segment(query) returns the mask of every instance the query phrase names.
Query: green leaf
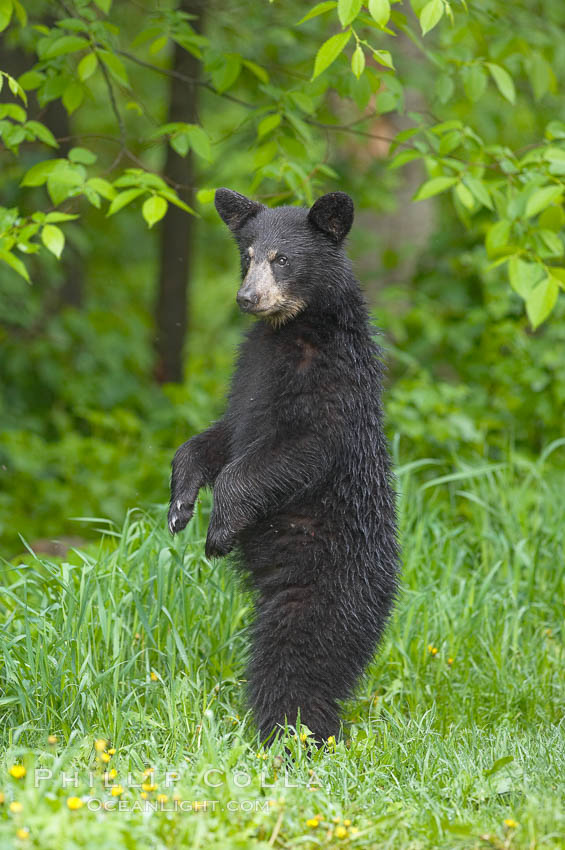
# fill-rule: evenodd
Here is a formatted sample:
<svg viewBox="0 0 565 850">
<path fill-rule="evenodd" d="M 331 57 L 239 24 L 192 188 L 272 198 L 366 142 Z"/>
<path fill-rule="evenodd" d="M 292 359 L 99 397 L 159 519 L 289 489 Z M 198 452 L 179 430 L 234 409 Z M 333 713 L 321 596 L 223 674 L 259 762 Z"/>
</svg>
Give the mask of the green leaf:
<svg viewBox="0 0 565 850">
<path fill-rule="evenodd" d="M 364 70 L 365 66 L 365 56 L 362 47 L 358 44 L 353 54 L 351 62 L 351 68 L 353 73 L 358 80 L 360 78 Z"/>
<path fill-rule="evenodd" d="M 99 194 L 106 199 L 112 201 L 116 196 L 116 191 L 111 183 L 100 177 L 92 177 L 84 184 Z"/>
<path fill-rule="evenodd" d="M 526 205 L 525 214 L 527 218 L 534 216 L 546 208 L 560 200 L 563 192 L 563 187 L 558 185 L 554 185 L 535 190 L 529 198 Z"/>
<path fill-rule="evenodd" d="M 277 154 L 278 148 L 276 141 L 272 140 L 256 149 L 254 156 L 254 168 L 257 169 L 261 168 L 271 162 Z"/>
<path fill-rule="evenodd" d="M 153 42 L 150 47 L 149 52 L 152 55 L 154 55 L 161 51 L 167 44 L 168 40 L 168 35 L 162 35 Z"/>
<path fill-rule="evenodd" d="M 310 96 L 302 92 L 290 92 L 289 95 L 290 97 L 299 109 L 307 114 L 312 114 L 315 110 L 315 106 L 313 101 Z"/>
<path fill-rule="evenodd" d="M 29 275 L 25 266 L 24 263 L 10 252 L 5 250 L 0 250 L 0 260 L 2 261 L 13 269 L 29 283 L 30 281 Z"/>
<path fill-rule="evenodd" d="M 543 274 L 543 267 L 538 264 L 524 261 L 515 255 L 510 258 L 508 267 L 510 284 L 514 291 L 524 299 L 528 298 L 534 287 L 539 281 Z"/>
<path fill-rule="evenodd" d="M 463 179 L 463 181 L 470 190 L 476 199 L 483 205 L 492 210 L 493 208 L 493 204 L 487 187 L 481 180 L 471 175 L 466 175 Z"/>
<path fill-rule="evenodd" d="M 259 139 L 263 138 L 281 124 L 282 117 L 279 112 L 267 116 L 258 124 L 257 133 Z"/>
<path fill-rule="evenodd" d="M 226 54 L 223 58 L 222 64 L 212 72 L 212 79 L 214 86 L 219 93 L 222 93 L 230 88 L 238 78 L 241 71 L 241 57 L 237 54 Z"/>
<path fill-rule="evenodd" d="M 338 0 L 337 9 L 338 17 L 342 26 L 345 27 L 349 25 L 358 15 L 361 9 L 362 4 L 361 0 Z"/>
<path fill-rule="evenodd" d="M 13 0 L 13 8 L 20 23 L 22 27 L 27 25 L 28 20 L 27 13 L 21 3 L 17 0 Z"/>
<path fill-rule="evenodd" d="M 368 5 L 368 9 L 371 16 L 376 22 L 378 24 L 383 27 L 388 23 L 391 12 L 390 4 L 389 0 L 369 0 Z"/>
<path fill-rule="evenodd" d="M 85 81 L 94 74 L 98 65 L 98 59 L 95 53 L 91 52 L 82 58 L 79 63 L 77 69 L 79 78 L 81 81 Z"/>
<path fill-rule="evenodd" d="M 546 137 L 551 140 L 556 139 L 561 139 L 565 138 L 565 123 L 561 121 L 555 120 L 548 123 L 545 133 Z"/>
<path fill-rule="evenodd" d="M 463 84 L 466 95 L 471 101 L 476 102 L 481 98 L 485 90 L 487 83 L 487 76 L 484 70 L 480 65 L 475 63 L 471 67 L 463 69 Z"/>
<path fill-rule="evenodd" d="M 505 69 L 498 65 L 493 63 L 486 63 L 489 70 L 501 94 L 512 104 L 515 102 L 515 87 L 511 76 Z"/>
<path fill-rule="evenodd" d="M 157 222 L 163 218 L 167 211 L 168 207 L 167 201 L 163 198 L 157 195 L 153 195 L 144 202 L 142 209 L 142 214 L 150 228 Z"/>
<path fill-rule="evenodd" d="M 9 103 L 7 104 L 0 104 L 0 119 L 8 117 L 17 122 L 24 122 L 27 116 L 25 110 L 20 105 Z"/>
<path fill-rule="evenodd" d="M 494 257 L 502 253 L 508 245 L 511 229 L 511 224 L 507 219 L 501 219 L 490 227 L 487 233 L 486 240 L 486 246 L 488 257 Z"/>
<path fill-rule="evenodd" d="M 206 204 L 210 203 L 214 200 L 215 194 L 215 189 L 201 189 L 196 193 L 196 197 L 199 203 Z"/>
<path fill-rule="evenodd" d="M 201 157 L 209 161 L 212 159 L 212 150 L 208 136 L 202 127 L 198 125 L 187 125 L 187 132 L 192 150 Z"/>
<path fill-rule="evenodd" d="M 37 89 L 45 80 L 45 75 L 33 69 L 30 70 L 26 72 L 19 77 L 18 81 L 24 90 L 28 91 Z"/>
<path fill-rule="evenodd" d="M 337 3 L 332 0 L 328 0 L 328 2 L 322 2 L 317 4 L 301 19 L 296 23 L 299 25 L 311 19 L 327 12 L 337 7 Z"/>
<path fill-rule="evenodd" d="M 392 59 L 391 53 L 387 50 L 380 50 L 372 49 L 372 53 L 375 60 L 379 63 L 390 69 L 394 69 L 394 65 Z"/>
<path fill-rule="evenodd" d="M 413 200 L 416 201 L 423 200 L 443 192 L 457 183 L 457 178 L 453 177 L 441 176 L 430 179 L 422 185 L 414 196 Z"/>
<path fill-rule="evenodd" d="M 46 224 L 42 229 L 41 234 L 41 238 L 44 245 L 59 259 L 60 259 L 65 243 L 65 238 L 61 229 L 52 224 Z"/>
<path fill-rule="evenodd" d="M 536 100 L 540 100 L 547 92 L 557 93 L 557 80 L 554 72 L 549 62 L 545 59 L 541 53 L 535 53 L 531 59 L 529 70 L 529 74 L 532 87 Z"/>
<path fill-rule="evenodd" d="M 243 65 L 249 70 L 262 82 L 266 84 L 269 82 L 269 76 L 266 70 L 262 67 L 256 63 L 252 61 L 247 59 L 243 59 Z"/>
<path fill-rule="evenodd" d="M 561 288 L 565 289 L 565 268 L 561 268 L 552 266 L 550 270 L 550 275 L 554 278 L 556 282 Z"/>
<path fill-rule="evenodd" d="M 393 160 L 389 163 L 388 168 L 391 170 L 398 168 L 423 156 L 423 155 L 420 151 L 412 150 L 406 150 L 408 151 L 403 151 L 396 155 Z"/>
<path fill-rule="evenodd" d="M 464 183 L 458 183 L 455 188 L 455 192 L 457 196 L 460 201 L 467 209 L 472 210 L 475 205 L 475 201 L 474 197 L 470 191 L 465 185 Z"/>
<path fill-rule="evenodd" d="M 45 183 L 48 177 L 57 166 L 57 164 L 62 162 L 65 160 L 55 159 L 51 159 L 37 163 L 28 170 L 24 176 L 20 184 L 22 186 L 39 186 Z"/>
<path fill-rule="evenodd" d="M 351 36 L 351 31 L 349 30 L 337 34 L 331 37 L 322 44 L 317 53 L 315 60 L 312 80 L 319 76 L 324 71 L 335 61 L 344 49 L 348 42 Z"/>
<path fill-rule="evenodd" d="M 27 121 L 24 128 L 31 130 L 35 137 L 44 143 L 51 147 L 55 148 L 59 147 L 58 143 L 50 130 L 42 123 L 35 121 Z"/>
<path fill-rule="evenodd" d="M 107 15 L 109 14 L 112 4 L 112 0 L 94 0 L 96 6 Z"/>
<path fill-rule="evenodd" d="M 99 56 L 112 75 L 120 83 L 125 86 L 129 86 L 129 81 L 125 67 L 122 61 L 114 54 L 104 50 L 105 51 L 99 51 Z"/>
<path fill-rule="evenodd" d="M 437 25 L 444 13 L 444 5 L 443 0 L 430 0 L 423 8 L 419 16 L 423 36 Z"/>
<path fill-rule="evenodd" d="M 437 77 L 435 85 L 435 92 L 440 102 L 445 105 L 450 99 L 454 91 L 455 85 L 452 76 L 448 73 L 443 73 Z"/>
<path fill-rule="evenodd" d="M 118 194 L 112 201 L 107 213 L 107 217 L 111 216 L 119 211 L 128 204 L 130 203 L 146 191 L 144 188 L 132 188 Z"/>
<path fill-rule="evenodd" d="M 73 162 L 89 165 L 94 163 L 97 159 L 96 154 L 89 150 L 81 147 L 74 147 L 69 151 L 68 158 Z"/>
<path fill-rule="evenodd" d="M 561 238 L 554 231 L 546 229 L 539 229 L 536 235 L 541 239 L 550 256 L 559 257 L 563 255 L 563 244 Z"/>
<path fill-rule="evenodd" d="M 7 28 L 11 20 L 13 7 L 12 0 L 0 0 L 0 33 Z"/>
<path fill-rule="evenodd" d="M 63 104 L 68 113 L 71 114 L 80 106 L 84 98 L 84 91 L 81 84 L 73 81 L 64 91 L 62 99 Z"/>
<path fill-rule="evenodd" d="M 185 157 L 190 149 L 190 142 L 188 134 L 186 132 L 182 132 L 173 135 L 170 139 L 170 143 L 172 147 L 181 157 Z"/>
<path fill-rule="evenodd" d="M 63 159 L 48 177 L 47 182 L 47 190 L 54 204 L 57 205 L 70 196 L 77 194 L 77 190 L 82 186 L 84 169 L 79 165 L 74 165 Z"/>
<path fill-rule="evenodd" d="M 505 756 L 498 759 L 494 762 L 490 769 L 484 771 L 484 775 L 488 776 L 492 775 L 514 760 L 514 756 L 508 755 L 510 756 Z"/>
<path fill-rule="evenodd" d="M 47 48 L 41 59 L 51 59 L 89 47 L 89 42 L 85 39 L 79 36 L 71 35 L 67 35 L 59 38 L 52 42 Z"/>
<path fill-rule="evenodd" d="M 44 219 L 46 223 L 50 223 L 63 222 L 71 220 L 75 220 L 80 217 L 76 214 L 69 214 L 55 211 L 46 214 Z"/>
<path fill-rule="evenodd" d="M 545 280 L 535 286 L 526 299 L 526 311 L 531 324 L 534 331 L 549 316 L 553 309 L 557 299 L 559 288 L 558 281 L 549 274 Z"/>
</svg>

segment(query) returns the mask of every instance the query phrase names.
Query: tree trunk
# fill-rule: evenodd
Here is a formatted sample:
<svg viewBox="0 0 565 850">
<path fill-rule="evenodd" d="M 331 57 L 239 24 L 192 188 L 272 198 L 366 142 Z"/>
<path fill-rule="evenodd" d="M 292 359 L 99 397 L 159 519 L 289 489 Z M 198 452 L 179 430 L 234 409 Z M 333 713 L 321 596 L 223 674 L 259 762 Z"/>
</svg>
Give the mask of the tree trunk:
<svg viewBox="0 0 565 850">
<path fill-rule="evenodd" d="M 188 288 L 191 265 L 191 239 L 193 234 L 194 218 L 174 205 L 170 205 L 164 220 L 161 234 L 159 279 L 156 306 L 156 332 L 155 343 L 156 355 L 155 376 L 158 382 L 183 382 L 183 352 L 188 320 Z M 168 145 L 164 172 L 165 176 L 177 190 L 179 197 L 193 207 L 194 164 L 192 152 L 183 158 Z M 170 87 L 170 98 L 167 122 L 196 123 L 197 107 L 197 86 L 172 77 Z M 199 72 L 199 61 L 179 45 L 175 44 L 173 62 L 173 70 L 195 79 Z M 182 0 L 179 7 L 181 11 L 199 16 L 197 20 L 190 20 L 195 29 L 201 29 L 202 9 L 202 0 Z"/>
</svg>

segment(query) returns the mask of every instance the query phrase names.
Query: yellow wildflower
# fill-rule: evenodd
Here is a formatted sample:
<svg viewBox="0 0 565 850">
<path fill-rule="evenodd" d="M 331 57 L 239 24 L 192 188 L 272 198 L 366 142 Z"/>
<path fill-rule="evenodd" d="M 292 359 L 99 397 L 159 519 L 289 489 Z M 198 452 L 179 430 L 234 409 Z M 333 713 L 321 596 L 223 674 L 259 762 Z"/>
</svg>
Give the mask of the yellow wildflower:
<svg viewBox="0 0 565 850">
<path fill-rule="evenodd" d="M 508 818 L 504 820 L 504 825 L 509 829 L 514 829 L 518 827 L 519 823 L 515 821 L 515 820 L 511 818 Z"/>
<path fill-rule="evenodd" d="M 26 769 L 23 765 L 15 764 L 10 768 L 9 772 L 12 777 L 16 779 L 20 779 L 26 776 Z"/>
<path fill-rule="evenodd" d="M 167 802 L 168 798 L 167 794 L 159 793 L 156 798 L 157 802 L 162 803 L 163 803 Z"/>
<path fill-rule="evenodd" d="M 17 838 L 22 839 L 20 840 L 25 840 L 30 837 L 29 836 L 29 829 L 25 827 L 17 829 L 16 834 Z"/>
<path fill-rule="evenodd" d="M 438 649 L 434 646 L 431 644 L 429 644 L 428 647 L 428 651 L 431 655 L 435 656 L 438 652 Z"/>
<path fill-rule="evenodd" d="M 117 775 L 117 770 L 114 768 L 112 768 L 107 774 L 108 778 L 113 780 Z"/>
<path fill-rule="evenodd" d="M 53 734 L 50 734 L 47 739 L 47 741 L 49 745 L 53 745 L 57 744 L 58 740 L 57 736 Z"/>
<path fill-rule="evenodd" d="M 140 794 L 140 797 L 143 799 L 147 799 L 147 793 L 146 793 L 142 791 Z"/>
<path fill-rule="evenodd" d="M 142 784 L 142 790 L 146 792 L 150 792 L 156 790 L 158 786 L 155 784 L 146 782 Z"/>
<path fill-rule="evenodd" d="M 155 772 L 155 768 L 153 767 L 148 767 L 143 771 L 143 775 L 145 776 L 149 776 Z"/>
<path fill-rule="evenodd" d="M 84 805 L 83 801 L 80 797 L 72 796 L 67 799 L 67 805 L 69 809 L 74 811 L 80 809 Z"/>
<path fill-rule="evenodd" d="M 111 757 L 108 753 L 104 752 L 103 752 L 101 753 L 100 753 L 99 757 L 101 761 L 107 764 L 111 759 Z"/>
<path fill-rule="evenodd" d="M 5 796 L 3 792 L 0 792 L 0 805 L 2 805 L 5 801 Z"/>
<path fill-rule="evenodd" d="M 19 813 L 23 810 L 23 806 L 21 802 L 17 801 L 14 801 L 10 803 L 9 810 L 13 813 Z"/>
<path fill-rule="evenodd" d="M 355 835 L 359 833 L 359 829 L 356 827 L 352 826 L 350 829 L 350 831 L 351 835 Z"/>
<path fill-rule="evenodd" d="M 348 833 L 346 828 L 342 826 L 338 826 L 335 830 L 335 835 L 338 839 L 342 839 L 346 837 Z"/>
<path fill-rule="evenodd" d="M 108 750 L 108 754 L 112 756 L 113 755 L 116 753 L 116 748 L 111 748 L 109 749 Z"/>
<path fill-rule="evenodd" d="M 112 787 L 111 791 L 111 795 L 114 796 L 120 796 L 124 791 L 123 787 L 121 785 L 117 784 Z"/>
<path fill-rule="evenodd" d="M 452 657 L 449 657 L 447 661 L 448 665 L 451 666 L 453 664 L 454 660 Z"/>
<path fill-rule="evenodd" d="M 345 819 L 344 822 L 344 826 L 347 827 L 351 826 L 351 820 L 349 819 Z"/>
<path fill-rule="evenodd" d="M 102 752 L 106 749 L 107 743 L 105 739 L 100 738 L 95 740 L 95 748 L 98 753 Z"/>
<path fill-rule="evenodd" d="M 306 821 L 306 825 L 310 828 L 316 828 L 319 826 L 319 822 L 317 818 L 311 818 Z"/>
<path fill-rule="evenodd" d="M 153 671 L 152 670 L 150 675 L 151 681 L 159 681 L 159 676 Z"/>
<path fill-rule="evenodd" d="M 341 818 L 336 816 L 332 818 L 332 822 L 336 824 L 339 824 L 341 820 Z"/>
</svg>

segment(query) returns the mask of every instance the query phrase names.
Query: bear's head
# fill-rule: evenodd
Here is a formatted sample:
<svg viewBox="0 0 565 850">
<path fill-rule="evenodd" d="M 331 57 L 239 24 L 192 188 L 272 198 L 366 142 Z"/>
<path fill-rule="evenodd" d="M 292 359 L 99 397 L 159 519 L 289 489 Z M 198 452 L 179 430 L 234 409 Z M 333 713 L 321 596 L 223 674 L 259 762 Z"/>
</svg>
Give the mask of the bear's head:
<svg viewBox="0 0 565 850">
<path fill-rule="evenodd" d="M 242 310 L 267 319 L 277 325 L 281 325 L 304 310 L 320 288 L 331 284 L 336 278 L 336 268 L 342 267 L 345 260 L 343 242 L 352 225 L 354 208 L 351 198 L 343 192 L 329 193 L 318 199 L 309 210 L 297 207 L 279 207 L 271 209 L 229 189 L 221 188 L 215 192 L 215 203 L 218 213 L 235 236 L 241 255 L 242 283 L 237 295 L 237 302 Z"/>
</svg>

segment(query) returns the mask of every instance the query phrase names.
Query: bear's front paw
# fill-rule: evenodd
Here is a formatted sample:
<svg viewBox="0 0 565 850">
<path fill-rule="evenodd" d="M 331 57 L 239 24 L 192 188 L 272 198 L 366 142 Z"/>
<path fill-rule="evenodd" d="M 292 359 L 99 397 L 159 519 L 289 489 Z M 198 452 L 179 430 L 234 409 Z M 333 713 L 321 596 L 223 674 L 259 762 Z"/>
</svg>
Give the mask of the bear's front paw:
<svg viewBox="0 0 565 850">
<path fill-rule="evenodd" d="M 168 525 L 170 533 L 174 535 L 184 529 L 192 517 L 194 509 L 194 501 L 186 500 L 181 497 L 179 498 L 173 498 L 171 501 L 168 514 Z"/>
<path fill-rule="evenodd" d="M 234 536 L 223 528 L 215 524 L 212 517 L 209 527 L 206 541 L 205 550 L 206 557 L 220 557 L 228 554 L 234 546 Z"/>
</svg>

